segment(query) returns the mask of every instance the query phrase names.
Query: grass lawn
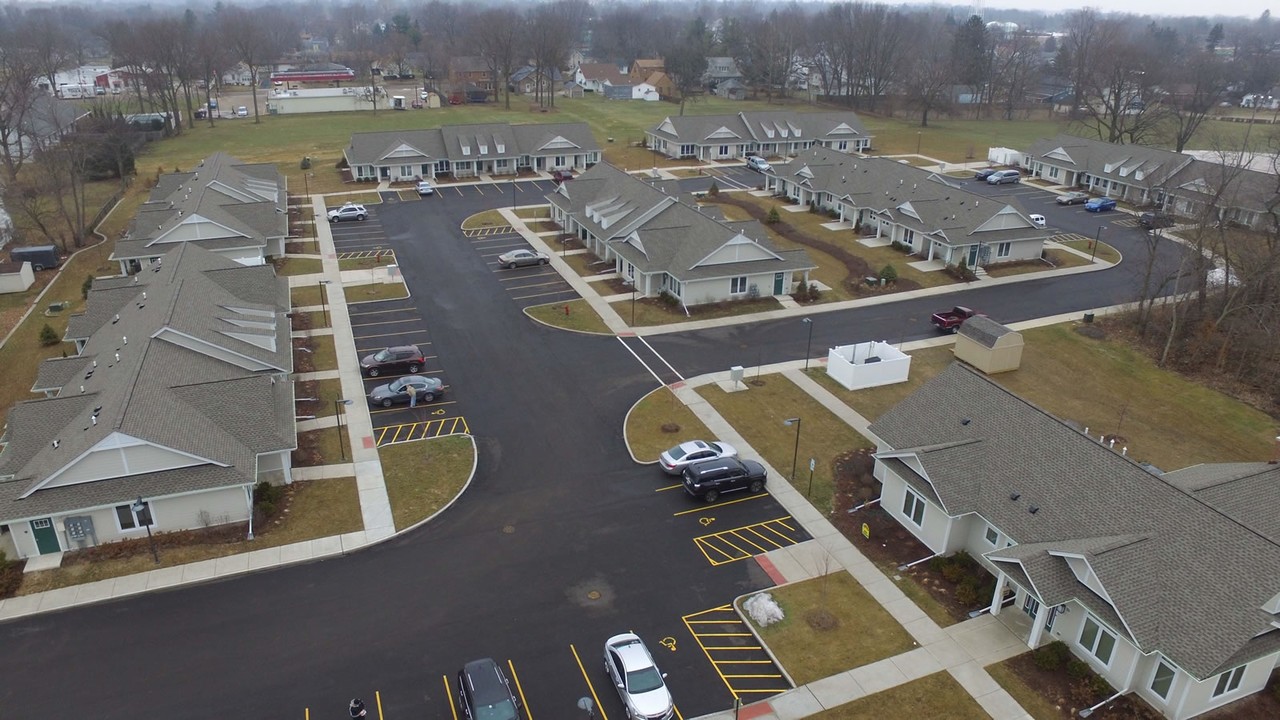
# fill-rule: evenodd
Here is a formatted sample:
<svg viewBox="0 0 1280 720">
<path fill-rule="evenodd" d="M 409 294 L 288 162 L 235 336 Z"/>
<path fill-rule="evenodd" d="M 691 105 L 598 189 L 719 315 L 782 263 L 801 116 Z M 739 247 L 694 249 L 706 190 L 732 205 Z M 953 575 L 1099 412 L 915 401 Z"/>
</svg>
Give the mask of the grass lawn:
<svg viewBox="0 0 1280 720">
<path fill-rule="evenodd" d="M 919 720 L 939 718 L 950 720 L 990 720 L 990 716 L 949 673 L 944 670 L 808 717 L 818 720 Z"/>
<path fill-rule="evenodd" d="M 351 193 L 352 188 L 348 187 L 343 189 L 349 192 L 325 199 L 326 213 L 328 209 L 334 209 L 348 203 L 372 206 L 382 204 L 381 196 L 376 190 L 371 190 Z M 325 219 L 323 215 L 321 219 Z"/>
<path fill-rule="evenodd" d="M 1045 251 L 1049 259 L 1048 263 L 1041 260 L 991 265 L 986 270 L 988 275 L 992 277 L 1005 277 L 1046 271 L 1056 269 L 1085 266 L 1090 264 L 1088 258 L 1082 258 L 1072 253 L 1049 249 Z"/>
<path fill-rule="evenodd" d="M 548 325 L 565 329 L 593 333 L 610 334 L 610 330 L 603 320 L 585 300 L 579 299 L 564 303 L 557 303 L 528 307 L 524 312 L 531 317 Z M 567 315 L 564 309 L 566 305 L 570 309 Z"/>
<path fill-rule="evenodd" d="M 351 270 L 372 269 L 396 263 L 396 258 L 393 251 L 388 250 L 378 255 L 373 255 L 356 258 L 347 258 L 339 260 L 339 270 Z"/>
<path fill-rule="evenodd" d="M 336 370 L 337 366 L 335 343 L 331 335 L 310 338 L 313 351 L 312 355 L 315 371 Z"/>
<path fill-rule="evenodd" d="M 295 455 L 293 466 L 301 466 L 335 464 L 351 461 L 350 445 L 347 436 L 347 427 L 345 422 L 341 431 L 334 428 L 326 428 L 301 432 L 298 433 L 299 447 L 314 445 L 319 455 L 314 462 L 301 463 Z M 341 432 L 342 446 L 338 446 Z"/>
<path fill-rule="evenodd" d="M 349 304 L 404 298 L 408 296 L 407 287 L 401 282 L 394 283 L 378 283 L 344 286 L 345 298 Z"/>
<path fill-rule="evenodd" d="M 782 375 L 767 375 L 759 378 L 760 386 L 749 383 L 748 390 L 728 394 L 715 385 L 704 385 L 697 390 L 775 470 L 789 476 L 796 457 L 796 476 L 793 484 L 801 493 L 808 493 L 810 481 L 807 465 L 809 457 L 816 459 L 810 502 L 824 515 L 830 511 L 833 491 L 831 462 L 837 455 L 851 449 L 872 446 L 869 442 Z M 796 448 L 797 427 L 784 425 L 783 420 L 800 417 L 798 452 Z M 783 478 L 771 478 L 776 482 Z"/>
<path fill-rule="evenodd" d="M 291 246 L 300 246 L 295 248 L 293 247 L 288 248 L 291 254 L 319 255 L 319 249 L 318 242 L 308 239 L 289 239 L 286 243 Z"/>
<path fill-rule="evenodd" d="M 912 650 L 916 644 L 902 626 L 855 579 L 833 562 L 836 571 L 823 576 L 773 589 L 768 591 L 784 611 L 784 619 L 767 627 L 755 628 L 797 685 L 802 685 Z"/>
<path fill-rule="evenodd" d="M 317 419 L 334 415 L 336 410 L 335 401 L 342 399 L 341 381 L 335 378 L 314 381 L 316 389 L 314 393 L 308 396 L 317 398 L 317 401 L 304 401 L 302 397 L 297 397 L 300 414 L 314 415 Z M 306 412 L 301 411 L 305 408 Z"/>
<path fill-rule="evenodd" d="M 536 233 L 559 231 L 561 228 L 559 224 L 548 220 L 544 221 L 525 222 L 528 229 Z"/>
<path fill-rule="evenodd" d="M 1059 720 L 1063 717 L 1063 713 L 1041 693 L 1029 686 L 1015 673 L 1002 662 L 989 665 L 985 669 L 998 684 L 1015 699 L 1029 715 L 1036 720 Z"/>
<path fill-rule="evenodd" d="M 634 406 L 625 421 L 624 438 L 636 459 L 643 462 L 656 462 L 660 454 L 680 442 L 693 439 L 714 440 L 710 432 L 694 412 L 677 399 L 672 391 L 664 386 L 649 393 Z M 675 427 L 671 432 L 665 431 L 664 427 Z"/>
<path fill-rule="evenodd" d="M 17 595 L 23 595 L 163 568 L 170 567 L 360 530 L 363 526 L 355 478 L 335 478 L 315 481 L 294 483 L 288 513 L 282 513 L 266 527 L 255 528 L 255 539 L 226 543 L 195 543 L 177 546 L 161 546 L 157 552 L 160 562 L 156 564 L 145 544 L 138 544 L 142 551 L 126 557 L 105 559 L 69 565 L 58 569 L 25 574 Z"/>
<path fill-rule="evenodd" d="M 304 285 L 290 288 L 291 305 L 296 308 L 297 307 L 318 306 L 322 305 L 322 288 L 318 285 Z"/>
<path fill-rule="evenodd" d="M 462 229 L 476 229 L 488 227 L 503 226 L 509 225 L 498 210 L 487 210 L 468 217 L 462 222 Z"/>
<path fill-rule="evenodd" d="M 402 530 L 432 515 L 458 495 L 469 478 L 475 461 L 474 445 L 469 437 L 450 436 L 390 445 L 379 449 L 395 529 Z"/>
<path fill-rule="evenodd" d="M 313 274 L 322 272 L 322 260 L 318 258 L 283 257 L 272 261 L 277 276 L 292 276 Z"/>
<path fill-rule="evenodd" d="M 1020 370 L 992 376 L 998 383 L 1063 419 L 1074 420 L 1090 428 L 1090 435 L 1116 434 L 1126 438 L 1130 456 L 1168 470 L 1204 462 L 1228 462 L 1271 457 L 1276 420 L 1239 401 L 1155 366 L 1148 358 L 1119 341 L 1096 341 L 1074 333 L 1074 323 L 1023 331 L 1025 346 Z M 911 379 L 908 383 L 851 392 L 837 386 L 822 370 L 811 370 L 809 374 L 855 409 L 872 421 L 952 361 L 951 346 L 912 351 Z"/>
<path fill-rule="evenodd" d="M 1096 258 L 1113 264 L 1121 261 L 1122 257 L 1118 250 L 1106 243 L 1097 243 Z M 1095 253 L 1092 240 L 1070 240 L 1072 241 L 1060 242 L 1059 244 L 1066 246 L 1085 253 Z"/>
<path fill-rule="evenodd" d="M 535 206 L 518 208 L 515 212 L 516 216 L 523 219 L 535 219 L 550 218 L 551 214 L 549 205 L 539 205 Z"/>
<path fill-rule="evenodd" d="M 301 314 L 307 316 L 310 320 L 309 328 L 314 329 L 330 328 L 331 322 L 322 309 L 318 311 L 309 311 Z"/>
<path fill-rule="evenodd" d="M 575 255 L 565 255 L 561 258 L 579 275 L 583 277 L 588 277 L 600 274 L 614 273 L 614 264 L 600 261 L 592 253 L 580 253 Z"/>
</svg>

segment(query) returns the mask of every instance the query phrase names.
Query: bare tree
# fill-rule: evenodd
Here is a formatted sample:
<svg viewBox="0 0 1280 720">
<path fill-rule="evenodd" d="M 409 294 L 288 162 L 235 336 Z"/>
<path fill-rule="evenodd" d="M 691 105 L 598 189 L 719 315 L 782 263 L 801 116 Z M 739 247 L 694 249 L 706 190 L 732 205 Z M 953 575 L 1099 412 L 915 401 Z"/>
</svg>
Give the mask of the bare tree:
<svg viewBox="0 0 1280 720">
<path fill-rule="evenodd" d="M 492 75 L 495 79 L 495 93 L 500 89 L 504 91 L 505 108 L 509 110 L 511 106 L 511 88 L 509 80 L 516 68 L 517 54 L 523 23 L 519 14 L 510 7 L 500 7 L 483 11 L 476 19 L 472 29 L 474 34 L 473 46 L 478 54 L 485 60 Z"/>
<path fill-rule="evenodd" d="M 1208 115 L 1224 95 L 1229 81 L 1222 61 L 1211 52 L 1197 48 L 1179 62 L 1171 75 L 1176 84 L 1172 87 L 1173 95 L 1166 104 L 1168 112 L 1174 123 L 1174 144 L 1177 152 L 1182 152 Z"/>
<path fill-rule="evenodd" d="M 280 50 L 271 23 L 279 20 L 275 13 L 262 8 L 252 10 L 232 5 L 221 7 L 217 15 L 220 35 L 232 50 L 238 60 L 247 66 L 250 77 L 254 119 L 255 123 L 261 122 L 258 98 L 259 69 L 262 64 L 274 58 Z"/>
<path fill-rule="evenodd" d="M 952 72 L 951 44 L 947 39 L 947 29 L 939 22 L 930 18 L 918 18 L 913 34 L 915 43 L 907 52 L 907 63 L 904 86 L 908 102 L 920 112 L 920 127 L 927 127 L 930 112 L 948 108 L 950 101 L 950 89 L 954 76 Z"/>
<path fill-rule="evenodd" d="M 45 93 L 38 89 L 36 81 L 43 76 L 37 50 L 23 45 L 22 36 L 4 28 L 0 28 L 0 157 L 3 161 L 8 179 L 14 180 L 33 149 L 30 136 L 33 130 L 32 124 L 36 119 L 37 106 L 41 103 L 48 105 L 51 101 Z"/>
</svg>

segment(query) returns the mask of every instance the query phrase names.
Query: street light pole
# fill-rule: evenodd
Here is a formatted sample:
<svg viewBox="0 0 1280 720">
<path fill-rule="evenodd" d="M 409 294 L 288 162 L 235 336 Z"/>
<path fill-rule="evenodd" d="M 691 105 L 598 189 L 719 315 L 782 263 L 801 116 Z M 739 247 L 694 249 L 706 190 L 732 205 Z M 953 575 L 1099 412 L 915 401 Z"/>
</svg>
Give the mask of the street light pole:
<svg viewBox="0 0 1280 720">
<path fill-rule="evenodd" d="M 636 293 L 635 281 L 633 277 L 632 281 L 631 302 L 631 325 L 634 326 L 635 324 L 635 315 Z"/>
<path fill-rule="evenodd" d="M 144 524 L 146 528 L 151 553 L 156 564 L 159 564 L 158 554 L 151 531 L 152 517 L 150 510 L 149 505 L 144 502 L 141 496 L 139 496 L 132 507 L 135 516 L 140 518 L 145 511 L 145 520 Z"/>
<path fill-rule="evenodd" d="M 341 459 L 345 462 L 346 458 L 345 453 L 345 445 L 342 430 L 342 421 L 343 407 L 351 405 L 353 401 L 348 399 L 339 399 L 334 401 L 335 405 L 336 426 L 339 440 Z"/>
<path fill-rule="evenodd" d="M 804 371 L 808 372 L 811 350 L 813 326 L 812 318 L 806 317 L 801 320 L 808 326 L 808 339 L 806 347 Z"/>
<path fill-rule="evenodd" d="M 921 150 L 922 131 L 917 131 L 917 141 L 916 154 L 919 155 Z"/>
<path fill-rule="evenodd" d="M 1093 262 L 1096 256 L 1097 246 L 1100 241 L 1100 233 L 1104 226 L 1100 225 L 1097 228 L 1095 235 L 1095 239 L 1091 251 L 1091 263 Z"/>
<path fill-rule="evenodd" d="M 330 282 L 329 280 L 323 279 L 318 281 L 318 286 L 320 291 L 322 302 L 322 310 L 326 328 L 330 325 L 329 317 L 327 309 L 327 293 L 325 288 Z"/>
<path fill-rule="evenodd" d="M 801 417 L 795 417 L 784 420 L 784 426 L 790 426 L 794 425 L 796 429 L 795 436 L 795 442 L 793 452 L 793 464 L 790 477 L 790 480 L 794 483 L 798 457 L 798 445 L 800 437 Z"/>
</svg>

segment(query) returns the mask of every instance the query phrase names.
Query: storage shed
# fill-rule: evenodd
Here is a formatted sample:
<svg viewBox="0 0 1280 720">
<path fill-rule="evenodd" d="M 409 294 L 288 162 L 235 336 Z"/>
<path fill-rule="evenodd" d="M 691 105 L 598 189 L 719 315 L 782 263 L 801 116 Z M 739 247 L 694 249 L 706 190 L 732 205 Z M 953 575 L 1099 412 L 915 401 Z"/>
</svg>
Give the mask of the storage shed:
<svg viewBox="0 0 1280 720">
<path fill-rule="evenodd" d="M 965 362 L 987 374 L 994 374 L 1015 370 L 1020 367 L 1024 341 L 1021 334 L 986 317 L 976 316 L 965 321 L 960 327 L 956 340 L 954 351 L 956 358 Z"/>
<path fill-rule="evenodd" d="M 34 284 L 34 275 L 31 262 L 26 261 L 20 262 L 0 261 L 0 294 L 24 292 Z"/>
</svg>

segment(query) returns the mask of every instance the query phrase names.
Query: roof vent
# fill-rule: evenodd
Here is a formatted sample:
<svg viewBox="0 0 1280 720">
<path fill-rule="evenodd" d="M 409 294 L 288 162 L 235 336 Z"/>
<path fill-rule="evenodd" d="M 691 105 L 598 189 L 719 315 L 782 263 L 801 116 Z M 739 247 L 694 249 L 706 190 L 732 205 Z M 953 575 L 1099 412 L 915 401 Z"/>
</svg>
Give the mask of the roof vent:
<svg viewBox="0 0 1280 720">
<path fill-rule="evenodd" d="M 1038 513 L 1039 509 L 1039 507 L 1035 505 L 1031 505 L 1028 509 L 1028 512 L 1033 515 Z"/>
<path fill-rule="evenodd" d="M 120 318 L 119 314 L 115 314 L 112 320 L 112 324 L 117 324 Z"/>
<path fill-rule="evenodd" d="M 123 345 L 127 345 L 127 336 L 122 336 L 122 343 Z"/>
<path fill-rule="evenodd" d="M 97 361 L 95 358 L 92 362 L 92 367 L 96 368 L 97 366 Z"/>
<path fill-rule="evenodd" d="M 1015 491 L 1011 493 L 1009 497 L 1011 501 L 1016 501 L 1021 497 L 1020 493 L 1019 493 Z"/>
<path fill-rule="evenodd" d="M 968 418 L 963 418 L 961 421 L 962 426 L 966 426 L 970 424 L 972 419 Z"/>
<path fill-rule="evenodd" d="M 116 352 L 115 355 L 115 361 L 118 362 L 120 361 L 120 356 L 119 352 Z"/>
<path fill-rule="evenodd" d="M 60 444 L 60 440 L 56 439 L 54 440 L 53 440 L 51 444 L 54 449 L 58 448 Z"/>
<path fill-rule="evenodd" d="M 138 275 L 134 275 L 134 285 L 139 284 L 140 280 L 140 278 Z"/>
<path fill-rule="evenodd" d="M 85 388 L 82 384 L 79 388 L 79 391 L 82 395 L 85 391 Z"/>
<path fill-rule="evenodd" d="M 145 300 L 147 299 L 147 294 L 144 290 L 142 293 L 142 299 Z"/>
<path fill-rule="evenodd" d="M 102 406 L 96 406 L 93 411 L 93 415 L 97 415 L 101 412 L 102 408 Z"/>
<path fill-rule="evenodd" d="M 91 419 L 92 425 L 96 426 L 97 422 L 97 416 L 95 415 L 91 417 Z"/>
</svg>

